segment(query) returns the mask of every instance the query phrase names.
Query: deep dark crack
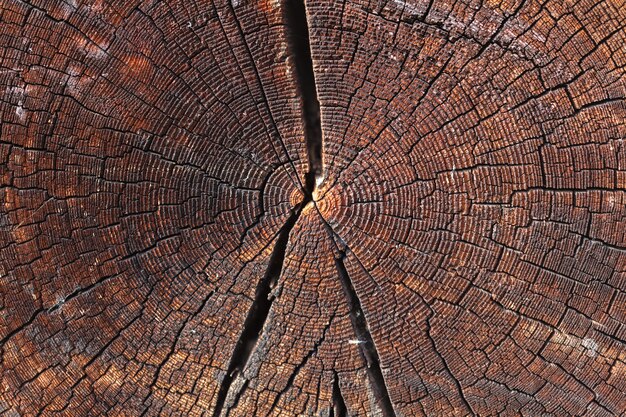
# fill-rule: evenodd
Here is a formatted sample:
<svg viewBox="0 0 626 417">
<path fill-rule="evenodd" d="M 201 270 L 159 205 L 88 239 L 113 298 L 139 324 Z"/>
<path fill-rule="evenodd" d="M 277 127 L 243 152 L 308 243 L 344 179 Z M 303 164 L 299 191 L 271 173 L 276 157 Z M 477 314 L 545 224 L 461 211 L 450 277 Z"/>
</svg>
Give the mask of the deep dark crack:
<svg viewBox="0 0 626 417">
<path fill-rule="evenodd" d="M 355 333 L 360 351 L 366 362 L 367 368 L 367 373 L 371 383 L 374 396 L 381 410 L 382 416 L 387 417 L 395 417 L 395 412 L 392 405 L 380 364 L 380 359 L 366 320 L 359 298 L 344 263 L 345 253 L 342 252 L 340 257 L 335 260 L 339 278 L 349 305 L 349 314 L 353 329 Z"/>
<path fill-rule="evenodd" d="M 304 0 L 291 0 L 285 2 L 285 15 L 286 31 L 292 58 L 294 63 L 297 85 L 301 96 L 305 138 L 306 142 L 309 168 L 306 176 L 305 193 L 311 194 L 315 188 L 317 180 L 322 176 L 322 152 L 323 144 L 320 114 L 320 106 L 318 98 L 310 46 L 308 22 Z"/>
<path fill-rule="evenodd" d="M 290 53 L 293 59 L 302 105 L 302 115 L 309 167 L 303 192 L 304 196 L 301 202 L 293 208 L 289 217 L 280 230 L 264 276 L 259 282 L 256 289 L 253 303 L 244 322 L 243 329 L 236 344 L 218 394 L 213 417 L 219 417 L 222 413 L 232 384 L 236 376 L 244 370 L 255 347 L 269 314 L 275 295 L 271 293 L 281 275 L 291 232 L 297 222 L 304 207 L 312 201 L 316 183 L 322 172 L 322 139 L 319 102 L 317 96 L 309 39 L 308 26 L 304 1 L 285 1 L 285 19 Z"/>
<path fill-rule="evenodd" d="M 332 406 L 330 412 L 330 417 L 347 417 L 347 408 L 340 389 L 339 382 L 339 376 L 335 371 L 333 380 L 332 399 Z"/>
<path fill-rule="evenodd" d="M 310 201 L 310 195 L 307 195 L 292 211 L 290 216 L 280 230 L 264 276 L 259 282 L 256 289 L 253 303 L 244 322 L 243 329 L 236 344 L 225 376 L 222 382 L 213 414 L 213 417 L 220 417 L 232 383 L 236 375 L 243 371 L 255 347 L 269 314 L 275 295 L 271 293 L 277 283 L 282 271 L 290 235 L 303 209 Z"/>
</svg>

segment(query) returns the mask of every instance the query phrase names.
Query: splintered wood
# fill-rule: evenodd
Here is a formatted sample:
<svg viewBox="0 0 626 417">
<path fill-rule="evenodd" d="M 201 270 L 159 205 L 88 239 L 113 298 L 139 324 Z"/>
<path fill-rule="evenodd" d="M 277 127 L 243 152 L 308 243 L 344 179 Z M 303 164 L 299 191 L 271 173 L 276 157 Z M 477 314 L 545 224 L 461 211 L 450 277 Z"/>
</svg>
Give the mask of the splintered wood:
<svg viewBox="0 0 626 417">
<path fill-rule="evenodd" d="M 0 416 L 51 416 L 231 416 L 618 416 L 626 411 L 626 6 L 622 0 L 27 0 L 0 0 Z"/>
</svg>

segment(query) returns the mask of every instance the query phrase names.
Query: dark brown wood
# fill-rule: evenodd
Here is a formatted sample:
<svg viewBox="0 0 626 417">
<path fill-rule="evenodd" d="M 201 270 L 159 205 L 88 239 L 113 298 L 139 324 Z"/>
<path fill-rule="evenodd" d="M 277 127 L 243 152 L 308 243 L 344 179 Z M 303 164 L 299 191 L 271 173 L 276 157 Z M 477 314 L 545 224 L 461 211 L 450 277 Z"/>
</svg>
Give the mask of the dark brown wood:
<svg viewBox="0 0 626 417">
<path fill-rule="evenodd" d="M 1 0 L 0 9 L 0 416 L 386 416 L 615 416 L 626 411 L 626 24 L 626 7 L 621 0 L 453 0 L 231 0 L 225 1 Z"/>
</svg>

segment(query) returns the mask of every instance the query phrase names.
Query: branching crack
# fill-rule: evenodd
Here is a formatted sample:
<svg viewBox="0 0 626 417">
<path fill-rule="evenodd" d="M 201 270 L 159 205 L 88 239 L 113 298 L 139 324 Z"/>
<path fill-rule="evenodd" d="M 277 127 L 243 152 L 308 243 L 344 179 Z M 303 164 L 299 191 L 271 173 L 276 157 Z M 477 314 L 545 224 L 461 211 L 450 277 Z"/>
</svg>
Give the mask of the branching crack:
<svg viewBox="0 0 626 417">
<path fill-rule="evenodd" d="M 335 315 L 333 314 L 330 319 L 328 323 L 324 329 L 321 336 L 314 344 L 311 350 L 307 354 L 295 368 L 288 380 L 285 386 L 279 394 L 275 398 L 270 409 L 274 411 L 285 393 L 292 389 L 295 380 L 299 373 L 306 365 L 311 358 L 317 354 L 319 348 L 326 339 L 327 333 L 331 326 L 333 322 Z"/>
<path fill-rule="evenodd" d="M 439 349 L 435 340 L 431 333 L 432 329 L 431 320 L 434 315 L 434 310 L 421 298 L 428 307 L 429 313 L 426 319 L 426 334 L 433 350 L 440 358 L 446 373 L 448 374 L 456 388 L 460 399 L 465 407 L 472 416 L 478 415 L 474 411 L 470 403 L 465 396 L 461 383 L 455 376 L 452 371 L 444 355 Z"/>
<path fill-rule="evenodd" d="M 244 370 L 256 345 L 269 314 L 275 295 L 271 294 L 281 275 L 291 232 L 298 220 L 305 206 L 313 201 L 313 193 L 322 174 L 322 136 L 320 116 L 320 107 L 317 95 L 309 38 L 309 31 L 304 0 L 292 0 L 284 2 L 285 29 L 287 36 L 290 53 L 293 63 L 302 104 L 302 118 L 304 126 L 304 135 L 308 157 L 308 171 L 306 175 L 302 201 L 293 208 L 290 216 L 280 230 L 264 276 L 257 285 L 253 303 L 244 322 L 242 331 L 233 351 L 228 367 L 217 396 L 213 417 L 221 416 L 225 407 L 227 415 L 232 404 L 226 404 L 236 376 Z M 237 395 L 233 405 L 238 401 L 241 391 Z"/>
<path fill-rule="evenodd" d="M 367 368 L 367 373 L 370 380 L 375 398 L 381 410 L 383 417 L 395 417 L 395 412 L 392 405 L 386 384 L 381 369 L 379 356 L 374 343 L 365 318 L 364 313 L 361 307 L 361 303 L 355 290 L 344 263 L 345 254 L 343 251 L 340 257 L 335 260 L 337 271 L 350 309 L 349 314 L 353 329 L 357 338 L 360 351 L 366 362 Z"/>
</svg>

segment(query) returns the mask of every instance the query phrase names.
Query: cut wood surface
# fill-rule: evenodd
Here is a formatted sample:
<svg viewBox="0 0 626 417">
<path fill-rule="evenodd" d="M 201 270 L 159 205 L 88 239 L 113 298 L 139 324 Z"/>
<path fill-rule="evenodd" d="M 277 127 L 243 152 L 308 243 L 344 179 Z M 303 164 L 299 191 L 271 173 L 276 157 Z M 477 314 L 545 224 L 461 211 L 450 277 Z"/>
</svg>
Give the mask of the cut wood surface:
<svg viewBox="0 0 626 417">
<path fill-rule="evenodd" d="M 9 417 L 44 416 L 333 416 L 617 416 L 626 413 L 626 4 L 622 0 L 0 0 L 0 415 Z"/>
</svg>

